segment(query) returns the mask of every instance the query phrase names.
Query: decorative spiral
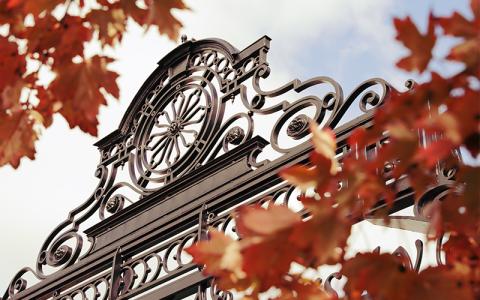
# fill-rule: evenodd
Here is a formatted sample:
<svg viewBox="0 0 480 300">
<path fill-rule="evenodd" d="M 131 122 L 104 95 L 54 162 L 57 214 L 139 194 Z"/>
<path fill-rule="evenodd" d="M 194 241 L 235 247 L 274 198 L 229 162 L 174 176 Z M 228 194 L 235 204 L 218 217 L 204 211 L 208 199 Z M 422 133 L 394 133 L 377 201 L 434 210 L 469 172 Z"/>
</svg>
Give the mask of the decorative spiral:
<svg viewBox="0 0 480 300">
<path fill-rule="evenodd" d="M 201 160 L 202 155 L 197 154 L 202 152 L 208 139 L 219 125 L 222 110 L 219 108 L 223 105 L 217 101 L 217 92 L 209 77 L 197 76 L 192 75 L 178 82 L 160 96 L 148 100 L 142 108 L 142 112 L 138 122 L 138 127 L 134 135 L 133 143 L 136 149 L 135 155 L 130 158 L 130 175 L 136 188 L 146 191 L 154 191 L 155 189 L 145 187 L 149 182 L 158 183 L 166 183 L 179 174 L 195 166 L 197 161 Z M 205 63 L 209 64 L 210 57 L 215 60 L 215 54 L 204 57 Z"/>
</svg>

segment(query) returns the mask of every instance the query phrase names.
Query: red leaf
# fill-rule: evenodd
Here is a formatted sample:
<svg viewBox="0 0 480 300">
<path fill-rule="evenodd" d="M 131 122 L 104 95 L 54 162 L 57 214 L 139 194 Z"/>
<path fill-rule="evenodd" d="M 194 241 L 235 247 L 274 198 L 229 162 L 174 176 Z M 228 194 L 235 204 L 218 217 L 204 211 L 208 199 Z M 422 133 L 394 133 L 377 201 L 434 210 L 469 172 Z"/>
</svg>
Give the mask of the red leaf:
<svg viewBox="0 0 480 300">
<path fill-rule="evenodd" d="M 480 17 L 478 11 L 478 1 L 473 0 L 471 3 L 471 7 L 474 14 L 474 20 L 468 20 L 463 16 L 457 12 L 455 12 L 449 17 L 442 17 L 437 19 L 439 24 L 443 29 L 445 34 L 457 37 L 464 38 L 464 41 L 452 48 L 450 54 L 446 57 L 449 59 L 465 63 L 468 71 L 473 72 L 473 74 L 480 74 L 480 59 L 478 54 L 480 50 Z"/>
<path fill-rule="evenodd" d="M 443 29 L 445 34 L 468 39 L 471 38 L 477 38 L 480 30 L 477 26 L 480 24 L 474 24 L 479 22 L 480 20 L 475 19 L 474 21 L 469 21 L 463 16 L 457 12 L 455 12 L 449 17 L 440 17 L 436 20 Z"/>
<path fill-rule="evenodd" d="M 22 76 L 26 72 L 26 68 L 25 55 L 20 55 L 18 52 L 18 47 L 16 43 L 8 41 L 8 39 L 0 35 L 0 75 L 0 93 L 7 86 L 13 86 Z"/>
<path fill-rule="evenodd" d="M 119 95 L 119 90 L 116 81 L 118 74 L 107 69 L 107 64 L 113 61 L 110 57 L 95 56 L 90 59 L 85 60 L 81 63 L 77 64 L 67 64 L 61 65 L 57 71 L 57 78 L 52 82 L 50 87 L 53 97 L 62 103 L 62 107 L 59 111 L 65 118 L 68 122 L 71 128 L 79 126 L 81 130 L 96 136 L 98 122 L 97 117 L 100 105 L 106 104 L 105 96 L 101 92 L 102 88 L 117 99 Z"/>
<path fill-rule="evenodd" d="M 39 102 L 35 109 L 38 113 L 40 113 L 43 118 L 43 126 L 48 127 L 53 123 L 53 114 L 57 112 L 62 106 L 62 103 L 55 99 L 51 93 L 51 91 L 46 89 L 43 87 L 37 87 L 37 97 L 39 100 Z"/>
<path fill-rule="evenodd" d="M 28 41 L 27 51 L 32 54 L 36 53 L 45 58 L 48 53 L 55 59 L 57 64 L 69 63 L 73 57 L 78 55 L 83 57 L 84 43 L 91 39 L 91 30 L 83 25 L 83 19 L 75 16 L 66 16 L 61 22 L 51 15 L 48 14 L 43 17 L 36 19 L 36 23 L 33 27 L 29 27 L 26 32 L 25 37 Z"/>
<path fill-rule="evenodd" d="M 7 0 L 7 8 L 14 8 L 19 5 L 24 1 L 22 0 Z"/>
<path fill-rule="evenodd" d="M 465 63 L 467 70 L 478 77 L 480 73 L 480 59 L 478 53 L 480 50 L 480 40 L 479 42 L 480 37 L 474 39 L 470 39 L 452 48 L 447 58 L 455 61 L 459 61 Z"/>
<path fill-rule="evenodd" d="M 104 10 L 98 9 L 90 11 L 85 18 L 98 32 L 98 37 L 102 45 L 113 45 L 118 42 L 121 42 L 123 34 L 126 29 L 126 22 L 127 20 L 123 10 L 117 6 L 113 6 L 108 10 Z"/>
<path fill-rule="evenodd" d="M 56 8 L 59 4 L 63 4 L 67 1 L 63 0 L 37 0 L 33 1 L 29 0 L 19 0 L 25 3 L 24 4 L 23 11 L 25 15 L 32 13 L 35 17 L 44 11 L 50 12 Z"/>
<path fill-rule="evenodd" d="M 465 145 L 474 157 L 478 156 L 480 145 L 479 137 L 480 131 L 480 105 L 479 92 L 471 89 L 465 89 L 464 94 L 458 98 L 454 98 L 448 105 L 448 111 L 456 120 L 458 127 L 458 132 L 461 136 Z"/>
<path fill-rule="evenodd" d="M 427 268 L 419 274 L 404 267 L 396 256 L 388 254 L 382 254 L 367 253 L 363 254 L 357 254 L 354 258 L 346 261 L 342 268 L 341 273 L 349 278 L 344 290 L 350 299 L 363 299 L 363 292 L 366 291 L 372 299 L 404 300 L 411 299 L 433 300 L 444 299 L 474 299 L 472 290 L 468 284 L 468 279 L 463 273 L 452 270 L 445 266 Z"/>
<path fill-rule="evenodd" d="M 242 249 L 242 253 L 244 260 L 243 269 L 246 273 L 246 277 L 254 284 L 256 289 L 260 292 L 266 291 L 273 286 L 277 286 L 281 284 L 285 275 L 287 274 L 293 261 L 298 254 L 298 249 L 288 243 L 288 232 L 282 231 L 267 237 L 258 237 L 243 241 L 245 245 Z"/>
<path fill-rule="evenodd" d="M 306 254 L 302 255 L 309 258 L 311 265 L 318 266 L 325 264 L 336 264 L 343 255 L 343 249 L 346 244 L 346 241 L 350 233 L 351 224 L 346 217 L 340 214 L 338 210 L 332 207 L 332 204 L 324 200 L 317 201 L 312 198 L 303 198 L 302 202 L 311 213 L 312 215 L 311 219 L 296 225 L 289 239 L 291 243 L 300 249 Z"/>
<path fill-rule="evenodd" d="M 458 263 L 461 263 L 467 266 L 474 268 L 480 268 L 480 246 L 475 239 L 463 234 L 451 234 L 447 242 L 443 245 L 443 249 L 445 252 L 446 265 L 447 264 L 452 266 Z"/>
<path fill-rule="evenodd" d="M 470 7 L 473 13 L 475 20 L 480 20 L 480 0 L 471 0 L 470 3 Z"/>
<path fill-rule="evenodd" d="M 236 221 L 236 228 L 242 240 L 243 269 L 246 273 L 246 277 L 253 283 L 260 292 L 268 290 L 272 286 L 276 286 L 282 282 L 283 275 L 289 271 L 291 262 L 293 261 L 298 250 L 286 242 L 290 233 L 295 225 L 301 223 L 300 216 L 284 206 L 271 206 L 266 209 L 256 206 L 248 206 L 240 208 Z"/>
<path fill-rule="evenodd" d="M 445 139 L 441 139 L 443 140 L 436 141 L 424 148 L 420 148 L 415 155 L 415 159 L 419 162 L 424 163 L 427 168 L 433 167 L 436 163 L 450 155 L 453 150 L 455 145 L 450 141 Z"/>
<path fill-rule="evenodd" d="M 396 39 L 403 43 L 405 47 L 409 49 L 411 53 L 397 62 L 397 66 L 408 71 L 418 71 L 421 73 L 426 69 L 432 57 L 432 50 L 435 44 L 436 40 L 434 29 L 434 19 L 433 15 L 430 15 L 427 33 L 424 35 L 420 33 L 418 29 L 409 16 L 404 19 L 394 18 L 394 25 L 397 31 Z"/>
</svg>

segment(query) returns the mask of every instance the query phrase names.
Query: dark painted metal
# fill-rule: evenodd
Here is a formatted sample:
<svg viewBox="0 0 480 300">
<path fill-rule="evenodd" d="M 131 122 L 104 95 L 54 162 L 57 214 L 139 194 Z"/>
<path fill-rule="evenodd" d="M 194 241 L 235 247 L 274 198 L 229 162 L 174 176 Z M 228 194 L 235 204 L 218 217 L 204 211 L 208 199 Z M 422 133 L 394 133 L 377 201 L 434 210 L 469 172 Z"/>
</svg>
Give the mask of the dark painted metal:
<svg viewBox="0 0 480 300">
<path fill-rule="evenodd" d="M 366 149 L 350 149 L 345 143 L 354 128 L 371 126 L 373 110 L 381 104 L 393 88 L 382 79 L 372 79 L 364 82 L 345 98 L 339 84 L 329 77 L 317 77 L 304 81 L 296 79 L 274 90 L 265 91 L 259 82 L 271 73 L 266 57 L 271 39 L 265 36 L 241 51 L 224 41 L 216 39 L 185 41 L 160 61 L 157 68 L 144 83 L 128 108 L 117 130 L 95 143 L 100 152 L 100 162 L 95 173 L 99 183 L 90 197 L 53 230 L 40 249 L 35 270 L 26 267 L 15 275 L 4 295 L 3 299 L 128 299 L 140 296 L 144 299 L 179 299 L 191 295 L 198 299 L 233 299 L 232 293 L 218 290 L 211 278 L 205 277 L 183 252 L 184 248 L 200 239 L 206 239 L 209 225 L 236 236 L 230 212 L 238 205 L 271 202 L 292 207 L 296 200 L 295 189 L 276 175 L 282 168 L 295 164 L 307 164 L 311 146 L 306 140 L 308 119 L 313 119 L 323 127 L 331 127 L 336 133 L 338 145 L 337 153 L 340 161 L 348 153 L 371 156 L 388 140 L 388 136 Z M 391 212 L 413 205 L 413 194 L 405 177 L 394 182 L 398 193 Z M 441 171 L 439 185 L 430 189 L 421 205 L 440 197 L 447 189 L 453 173 Z M 312 86 L 322 86 L 329 90 L 323 95 L 304 95 Z M 263 137 L 254 132 L 255 126 L 267 124 L 271 125 L 270 133 Z M 256 158 L 267 148 L 277 156 L 273 159 L 260 161 Z M 383 169 L 386 184 L 393 184 L 389 176 L 396 163 L 392 162 Z M 362 114 L 345 123 L 347 111 L 352 110 Z M 24 277 L 28 272 L 39 280 L 36 284 L 29 284 Z M 84 229 L 82 224 L 94 218 L 100 219 L 92 227 Z M 300 94 L 297 100 L 285 101 L 286 93 Z M 241 104 L 242 111 L 227 112 L 235 102 Z M 257 124 L 255 117 L 271 117 L 267 123 Z M 282 134 L 290 139 L 290 144 L 282 144 Z M 372 211 L 383 208 L 385 204 L 381 202 Z M 327 280 L 328 284 L 339 276 L 333 275 Z M 307 216 L 308 212 L 299 209 L 298 214 Z M 407 257 L 401 248 L 397 254 Z M 342 183 L 342 188 L 348 188 L 348 183 Z M 421 218 L 421 206 L 416 211 Z"/>
</svg>

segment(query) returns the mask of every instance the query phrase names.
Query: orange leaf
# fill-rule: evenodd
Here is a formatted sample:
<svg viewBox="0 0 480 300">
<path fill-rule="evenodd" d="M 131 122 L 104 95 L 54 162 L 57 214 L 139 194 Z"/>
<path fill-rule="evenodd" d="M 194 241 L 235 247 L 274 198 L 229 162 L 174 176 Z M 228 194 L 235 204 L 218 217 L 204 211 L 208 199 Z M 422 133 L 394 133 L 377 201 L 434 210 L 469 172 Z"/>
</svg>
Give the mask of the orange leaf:
<svg viewBox="0 0 480 300">
<path fill-rule="evenodd" d="M 21 158 L 25 156 L 31 159 L 34 159 L 35 153 L 35 148 L 34 143 L 38 138 L 36 133 L 33 128 L 33 122 L 26 111 L 18 111 L 11 115 L 7 114 L 3 111 L 0 111 L 0 166 L 8 164 L 15 168 L 18 168 Z"/>
<path fill-rule="evenodd" d="M 315 153 L 320 155 L 331 161 L 330 168 L 330 174 L 334 176 L 337 172 L 339 167 L 338 162 L 335 157 L 336 151 L 336 144 L 335 135 L 333 131 L 329 128 L 325 129 L 320 129 L 315 122 L 310 122 L 310 130 L 312 133 L 312 141 L 314 148 Z"/>
<path fill-rule="evenodd" d="M 304 191 L 309 188 L 316 187 L 318 178 L 319 179 L 320 175 L 317 168 L 310 168 L 303 166 L 299 165 L 295 165 L 287 168 L 279 172 L 279 176 L 280 176 L 285 180 L 292 184 L 298 188 Z"/>
<path fill-rule="evenodd" d="M 184 250 L 192 256 L 194 262 L 201 265 L 206 265 L 205 273 L 216 276 L 222 275 L 226 272 L 236 272 L 241 274 L 242 258 L 239 251 L 240 250 L 238 242 L 227 236 L 225 234 L 214 229 L 209 229 L 209 240 L 200 241 Z"/>
<path fill-rule="evenodd" d="M 236 227 L 242 238 L 245 237 L 259 235 L 270 235 L 283 230 L 290 228 L 295 224 L 301 222 L 300 216 L 285 206 L 277 205 L 273 205 L 265 209 L 258 206 L 244 206 L 240 208 L 236 220 Z"/>
<path fill-rule="evenodd" d="M 410 127 L 409 129 L 405 123 L 397 122 L 392 122 L 385 127 L 388 131 L 389 135 L 397 140 L 406 141 L 411 141 L 417 139 L 417 136 Z"/>
<path fill-rule="evenodd" d="M 476 37 L 478 38 L 468 40 L 464 42 L 459 44 L 451 49 L 451 51 L 447 57 L 447 58 L 455 61 L 459 61 L 465 63 L 467 69 L 477 76 L 479 76 L 480 72 L 480 59 L 478 54 L 480 50 L 480 37 Z"/>
<path fill-rule="evenodd" d="M 160 33 L 165 33 L 171 40 L 176 41 L 178 38 L 178 33 L 182 26 L 182 23 L 172 15 L 172 9 L 177 9 L 184 10 L 189 8 L 183 3 L 183 0 L 148 0 L 146 2 L 149 9 L 148 15 L 146 21 L 147 26 L 153 25 L 157 25 Z"/>
<path fill-rule="evenodd" d="M 297 299 L 306 300 L 321 300 L 332 299 L 332 297 L 330 296 L 323 290 L 319 281 L 308 280 L 303 278 L 294 278 L 294 281 L 285 283 L 284 288 L 281 289 L 281 295 L 272 300 L 293 300 Z"/>
<path fill-rule="evenodd" d="M 260 292 L 268 290 L 271 286 L 275 286 L 281 283 L 283 276 L 288 272 L 297 252 L 296 248 L 286 242 L 294 226 L 302 222 L 300 216 L 284 206 L 271 206 L 266 209 L 258 206 L 248 206 L 240 208 L 236 220 L 236 228 L 241 238 L 243 261 L 243 269 L 248 279 L 255 287 Z"/>
<path fill-rule="evenodd" d="M 22 80 L 18 80 L 14 85 L 10 86 L 6 86 L 0 94 L 0 110 L 9 110 L 10 112 L 14 112 L 22 109 L 20 102 L 21 95 L 22 91 L 27 84 Z"/>
<path fill-rule="evenodd" d="M 145 24 L 147 14 L 147 10 L 141 8 L 136 5 L 136 1 L 126 0 L 119 0 L 119 4 L 122 9 L 127 17 L 131 17 L 134 21 L 141 25 Z M 103 4 L 108 6 L 110 7 L 113 5 L 110 3 L 106 0 L 102 0 Z"/>
</svg>

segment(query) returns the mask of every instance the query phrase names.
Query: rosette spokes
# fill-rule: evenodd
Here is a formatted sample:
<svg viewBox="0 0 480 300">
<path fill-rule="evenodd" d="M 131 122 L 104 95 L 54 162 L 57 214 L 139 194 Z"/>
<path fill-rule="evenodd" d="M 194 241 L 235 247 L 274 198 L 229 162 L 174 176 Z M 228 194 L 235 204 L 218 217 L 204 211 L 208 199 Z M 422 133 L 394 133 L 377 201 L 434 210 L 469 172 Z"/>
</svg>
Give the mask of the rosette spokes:
<svg viewBox="0 0 480 300">
<path fill-rule="evenodd" d="M 148 165 L 153 169 L 161 168 L 162 169 L 169 168 L 179 160 L 183 155 L 194 143 L 197 138 L 206 114 L 206 104 L 202 96 L 202 89 L 192 89 L 194 90 L 179 91 L 167 107 L 161 112 L 156 120 L 151 134 L 146 143 L 145 150 L 147 150 Z"/>
</svg>

